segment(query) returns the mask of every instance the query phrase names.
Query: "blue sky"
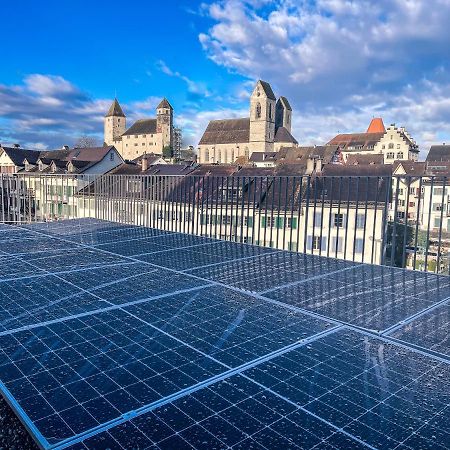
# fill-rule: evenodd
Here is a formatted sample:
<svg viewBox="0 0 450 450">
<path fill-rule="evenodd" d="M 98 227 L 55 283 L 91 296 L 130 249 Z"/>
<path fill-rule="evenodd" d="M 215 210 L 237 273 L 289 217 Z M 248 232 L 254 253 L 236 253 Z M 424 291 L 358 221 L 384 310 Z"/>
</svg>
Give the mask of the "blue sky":
<svg viewBox="0 0 450 450">
<path fill-rule="evenodd" d="M 430 144 L 450 140 L 450 45 L 450 0 L 358 0 L 215 0 L 199 2 L 194 0 L 136 1 L 79 0 L 70 2 L 27 0 L 2 4 L 2 33 L 7 44 L 0 48 L 2 68 L 0 79 L 0 143 L 18 142 L 25 147 L 56 148 L 74 142 L 78 136 L 86 134 L 102 138 L 102 117 L 116 91 L 129 120 L 153 115 L 155 104 L 165 95 L 175 107 L 175 122 L 184 129 L 184 144 L 196 144 L 209 119 L 246 116 L 248 107 L 248 95 L 257 77 L 269 81 L 277 94 L 287 95 L 294 108 L 294 133 L 301 144 L 324 143 L 339 132 L 364 131 L 373 116 L 382 116 L 386 122 L 406 127 L 421 146 L 423 154 Z"/>
</svg>

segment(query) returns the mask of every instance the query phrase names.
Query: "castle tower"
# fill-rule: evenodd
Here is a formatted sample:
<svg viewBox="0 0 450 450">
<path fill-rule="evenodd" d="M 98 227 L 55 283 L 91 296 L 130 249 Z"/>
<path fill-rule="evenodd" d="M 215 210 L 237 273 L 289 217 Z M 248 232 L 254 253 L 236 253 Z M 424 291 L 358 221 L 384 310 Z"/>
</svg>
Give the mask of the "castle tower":
<svg viewBox="0 0 450 450">
<path fill-rule="evenodd" d="M 286 97 L 281 96 L 278 100 L 276 104 L 276 128 L 283 127 L 287 129 L 291 134 L 292 113 L 292 109 Z"/>
<path fill-rule="evenodd" d="M 165 97 L 159 104 L 156 109 L 157 115 L 157 132 L 162 134 L 162 149 L 169 147 L 173 150 L 173 108 Z"/>
<path fill-rule="evenodd" d="M 254 151 L 268 151 L 272 149 L 275 135 L 275 114 L 276 98 L 269 83 L 259 80 L 256 85 L 250 99 L 250 129 L 249 140 L 252 145 Z"/>
<path fill-rule="evenodd" d="M 121 136 L 125 132 L 126 128 L 126 117 L 119 103 L 116 98 L 115 98 L 108 111 L 105 116 L 104 123 L 104 142 L 108 145 L 114 145 L 114 140 Z"/>
</svg>

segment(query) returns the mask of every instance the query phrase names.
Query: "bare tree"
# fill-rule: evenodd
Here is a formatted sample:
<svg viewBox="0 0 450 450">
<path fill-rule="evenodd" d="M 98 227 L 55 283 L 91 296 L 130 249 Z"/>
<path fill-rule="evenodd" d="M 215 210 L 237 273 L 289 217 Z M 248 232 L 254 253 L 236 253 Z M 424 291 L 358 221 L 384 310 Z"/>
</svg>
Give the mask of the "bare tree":
<svg viewBox="0 0 450 450">
<path fill-rule="evenodd" d="M 95 137 L 86 135 L 81 135 L 76 141 L 74 145 L 74 147 L 79 148 L 84 148 L 97 147 L 98 145 L 98 141 Z"/>
</svg>

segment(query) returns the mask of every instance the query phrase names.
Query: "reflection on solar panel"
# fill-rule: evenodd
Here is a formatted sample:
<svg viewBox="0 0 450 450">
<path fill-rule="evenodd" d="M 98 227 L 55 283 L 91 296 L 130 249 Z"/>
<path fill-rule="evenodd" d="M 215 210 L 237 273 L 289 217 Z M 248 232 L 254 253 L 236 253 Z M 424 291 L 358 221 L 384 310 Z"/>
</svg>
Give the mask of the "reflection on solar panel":
<svg viewBox="0 0 450 450">
<path fill-rule="evenodd" d="M 81 449 L 122 448 L 182 449 L 193 448 L 277 449 L 282 448 L 346 449 L 369 448 L 450 448 L 449 342 L 450 280 L 443 276 L 358 264 L 240 244 L 89 219 L 0 228 L 1 255 L 0 294 L 0 390 L 41 447 Z"/>
</svg>

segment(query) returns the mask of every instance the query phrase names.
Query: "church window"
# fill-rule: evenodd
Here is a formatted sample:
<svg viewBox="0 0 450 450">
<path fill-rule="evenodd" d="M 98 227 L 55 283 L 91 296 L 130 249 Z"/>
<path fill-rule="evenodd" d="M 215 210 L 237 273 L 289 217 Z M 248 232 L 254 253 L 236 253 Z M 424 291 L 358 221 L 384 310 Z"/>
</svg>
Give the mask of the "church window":
<svg viewBox="0 0 450 450">
<path fill-rule="evenodd" d="M 235 161 L 235 152 L 234 147 L 231 152 L 231 161 L 229 162 L 234 163 Z"/>
<path fill-rule="evenodd" d="M 209 149 L 205 149 L 204 154 L 204 158 L 205 162 L 209 162 Z"/>
<path fill-rule="evenodd" d="M 256 108 L 256 117 L 257 119 L 261 118 L 261 104 L 259 103 L 257 103 Z"/>
<path fill-rule="evenodd" d="M 290 114 L 287 114 L 286 123 L 289 124 L 290 120 Z"/>
<path fill-rule="evenodd" d="M 220 148 L 218 151 L 217 162 L 219 162 L 220 164 L 221 160 L 221 151 Z"/>
<path fill-rule="evenodd" d="M 269 119 L 272 119 L 272 104 L 269 104 Z"/>
</svg>

